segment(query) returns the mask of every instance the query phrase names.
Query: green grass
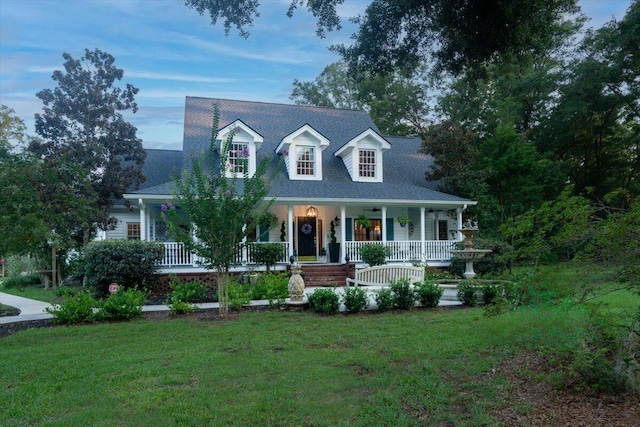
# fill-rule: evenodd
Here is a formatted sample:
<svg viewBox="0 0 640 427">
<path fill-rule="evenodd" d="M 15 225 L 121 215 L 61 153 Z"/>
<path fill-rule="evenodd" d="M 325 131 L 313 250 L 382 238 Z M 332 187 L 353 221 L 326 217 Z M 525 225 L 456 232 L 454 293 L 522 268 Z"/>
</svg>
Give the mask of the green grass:
<svg viewBox="0 0 640 427">
<path fill-rule="evenodd" d="M 504 357 L 523 350 L 549 346 L 574 346 L 580 311 L 528 308 L 489 320 L 480 309 L 438 311 L 422 310 L 400 313 L 325 316 L 286 312 L 242 313 L 239 321 L 200 321 L 185 319 L 153 322 L 143 321 L 27 330 L 2 339 L 0 381 L 0 426 L 36 425 L 59 426 L 243 425 L 313 426 L 369 425 L 496 425 L 489 415 L 504 399 L 504 380 L 487 375 Z"/>
<path fill-rule="evenodd" d="M 26 298 L 47 302 L 54 304 L 63 301 L 56 289 L 53 288 L 45 289 L 43 285 L 30 286 L 11 288 L 4 288 L 0 281 L 0 292 L 14 295 Z M 64 287 L 73 290 L 81 290 L 81 286 L 66 286 Z"/>
</svg>

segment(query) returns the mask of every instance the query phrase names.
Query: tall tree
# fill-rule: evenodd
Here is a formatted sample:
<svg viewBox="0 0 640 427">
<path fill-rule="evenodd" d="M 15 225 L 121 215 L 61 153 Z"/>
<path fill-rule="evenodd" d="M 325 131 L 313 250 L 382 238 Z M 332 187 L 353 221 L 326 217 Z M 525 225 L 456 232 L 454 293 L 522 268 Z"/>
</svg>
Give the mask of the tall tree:
<svg viewBox="0 0 640 427">
<path fill-rule="evenodd" d="M 91 201 L 95 206 L 88 216 L 82 215 L 77 217 L 78 226 L 82 229 L 80 242 L 86 244 L 97 227 L 107 229 L 115 225 L 115 219 L 108 214 L 114 200 L 122 198 L 122 194 L 131 186 L 136 187 L 144 181 L 142 166 L 146 155 L 141 141 L 136 135 L 136 128 L 124 119 L 122 112 L 130 110 L 135 113 L 138 109 L 134 97 L 139 90 L 130 84 L 121 89 L 115 83 L 123 79 L 123 70 L 114 66 L 115 58 L 108 53 L 96 49 L 87 51 L 79 60 L 66 53 L 63 54 L 65 71 L 55 71 L 51 77 L 58 85 L 54 90 L 46 89 L 36 93 L 44 104 L 42 113 L 35 116 L 36 133 L 44 140 L 31 142 L 29 149 L 51 168 L 67 172 L 72 168 L 78 168 L 72 181 L 67 182 L 74 187 L 72 192 L 78 197 Z"/>
<path fill-rule="evenodd" d="M 613 21 L 586 37 L 581 48 L 582 57 L 571 64 L 565 79 L 558 89 L 559 97 L 550 117 L 545 123 L 537 142 L 539 149 L 551 153 L 567 166 L 568 178 L 575 186 L 577 192 L 601 201 L 608 192 L 621 188 L 636 194 L 640 193 L 640 85 L 638 78 L 640 72 L 640 56 L 637 49 L 640 44 L 640 1 L 635 0 L 621 22 Z"/>
<path fill-rule="evenodd" d="M 428 110 L 427 97 L 427 85 L 420 82 L 417 77 L 405 76 L 400 73 L 393 73 L 382 75 L 366 74 L 357 78 L 350 74 L 345 63 L 338 62 L 328 65 L 313 82 L 301 82 L 296 79 L 293 83 L 294 88 L 290 97 L 296 104 L 338 108 L 361 109 L 367 111 L 382 133 L 390 135 L 407 135 L 424 134 L 426 127 Z"/>
<path fill-rule="evenodd" d="M 233 133 L 223 142 L 219 151 L 216 146 L 219 118 L 217 107 L 214 105 L 214 116 L 211 141 L 208 151 L 192 159 L 192 169 L 174 178 L 175 190 L 173 195 L 178 209 L 172 204 L 162 206 L 171 236 L 184 244 L 186 248 L 201 257 L 206 268 L 217 271 L 217 285 L 221 317 L 227 317 L 229 306 L 229 270 L 237 261 L 237 256 L 243 242 L 248 236 L 250 224 L 257 224 L 257 219 L 261 217 L 270 206 L 271 202 L 265 200 L 270 189 L 266 177 L 268 160 L 260 162 L 253 176 L 249 176 L 248 157 L 240 155 L 239 161 L 243 162 L 243 175 L 234 174 L 232 178 L 226 178 L 225 171 L 229 166 L 228 154 L 232 145 Z"/>
<path fill-rule="evenodd" d="M 549 28 L 561 23 L 567 14 L 578 12 L 577 0 L 523 0 L 506 2 L 499 0 L 423 0 L 415 1 L 373 0 L 364 14 L 355 20 L 359 27 L 354 44 L 351 48 L 338 47 L 349 64 L 374 72 L 387 71 L 414 66 L 425 61 L 425 55 L 434 54 L 440 68 L 457 73 L 469 68 L 477 68 L 495 60 L 505 53 L 518 54 L 535 50 L 545 50 L 555 34 Z M 186 5 L 201 14 L 209 14 L 213 26 L 220 19 L 224 19 L 224 27 L 227 34 L 234 25 L 243 37 L 250 35 L 246 29 L 259 15 L 260 0 L 185 0 Z M 304 6 L 318 19 L 316 32 L 321 38 L 328 31 L 342 28 L 335 8 L 345 0 L 292 0 L 287 13 L 290 17 L 298 6 Z"/>
</svg>

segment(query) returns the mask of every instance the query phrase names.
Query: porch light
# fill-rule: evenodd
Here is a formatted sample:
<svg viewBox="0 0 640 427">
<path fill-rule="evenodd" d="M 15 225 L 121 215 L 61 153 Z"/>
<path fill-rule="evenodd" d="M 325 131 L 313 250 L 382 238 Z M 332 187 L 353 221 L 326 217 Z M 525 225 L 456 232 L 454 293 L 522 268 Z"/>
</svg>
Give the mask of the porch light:
<svg viewBox="0 0 640 427">
<path fill-rule="evenodd" d="M 309 207 L 306 211 L 306 216 L 309 217 L 317 217 L 318 215 L 318 209 L 313 206 L 309 206 Z"/>
<path fill-rule="evenodd" d="M 335 226 L 339 226 L 340 224 L 340 219 L 337 215 L 334 219 L 334 224 Z"/>
</svg>

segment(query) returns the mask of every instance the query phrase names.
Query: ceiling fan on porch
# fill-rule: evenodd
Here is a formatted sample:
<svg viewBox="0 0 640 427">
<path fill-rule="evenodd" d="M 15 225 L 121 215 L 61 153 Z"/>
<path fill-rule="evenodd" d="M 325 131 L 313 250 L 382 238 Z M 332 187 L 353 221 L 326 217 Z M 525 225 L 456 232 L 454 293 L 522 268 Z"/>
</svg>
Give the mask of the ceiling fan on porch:
<svg viewBox="0 0 640 427">
<path fill-rule="evenodd" d="M 381 211 L 381 209 L 376 207 L 371 208 L 373 209 L 369 209 L 369 211 L 373 212 L 377 212 Z"/>
</svg>

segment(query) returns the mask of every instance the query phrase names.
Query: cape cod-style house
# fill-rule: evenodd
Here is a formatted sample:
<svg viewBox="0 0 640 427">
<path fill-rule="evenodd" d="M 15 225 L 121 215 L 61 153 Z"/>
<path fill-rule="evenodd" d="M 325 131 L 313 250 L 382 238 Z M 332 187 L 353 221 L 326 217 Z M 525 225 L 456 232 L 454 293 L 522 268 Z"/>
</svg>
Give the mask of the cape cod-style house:
<svg viewBox="0 0 640 427">
<path fill-rule="evenodd" d="M 257 227 L 254 234 L 256 242 L 277 242 L 286 248 L 281 267 L 285 266 L 291 255 L 296 255 L 300 263 L 344 263 L 347 258 L 353 263 L 360 262 L 359 247 L 366 242 L 378 242 L 391 248 L 388 262 L 421 263 L 436 266 L 447 266 L 451 257 L 450 250 L 462 237 L 458 231 L 462 226 L 462 211 L 477 202 L 436 191 L 434 182 L 425 181 L 425 173 L 431 165 L 431 157 L 418 153 L 421 143 L 420 138 L 382 136 L 366 112 L 361 111 L 195 97 L 186 97 L 183 151 L 149 150 L 144 169 L 147 180 L 139 190 L 125 195 L 132 207 L 116 206 L 113 211 L 119 220 L 118 228 L 105 232 L 105 238 L 141 239 L 161 242 L 167 247 L 161 269 L 165 272 L 193 272 L 201 269 L 195 256 L 185 251 L 180 244 L 168 240 L 161 217 L 161 206 L 172 201 L 172 174 L 191 166 L 191 155 L 209 147 L 215 103 L 220 113 L 219 139 L 223 140 L 231 132 L 235 133 L 232 150 L 249 152 L 248 172 L 252 174 L 261 158 L 271 158 L 278 169 L 269 198 L 276 198 L 270 209 L 277 219 L 273 227 Z M 251 244 L 237 255 L 240 268 L 251 266 Z"/>
</svg>

